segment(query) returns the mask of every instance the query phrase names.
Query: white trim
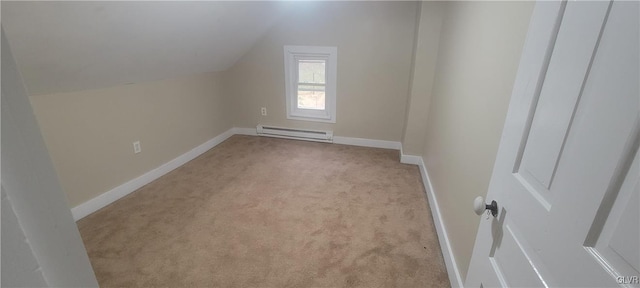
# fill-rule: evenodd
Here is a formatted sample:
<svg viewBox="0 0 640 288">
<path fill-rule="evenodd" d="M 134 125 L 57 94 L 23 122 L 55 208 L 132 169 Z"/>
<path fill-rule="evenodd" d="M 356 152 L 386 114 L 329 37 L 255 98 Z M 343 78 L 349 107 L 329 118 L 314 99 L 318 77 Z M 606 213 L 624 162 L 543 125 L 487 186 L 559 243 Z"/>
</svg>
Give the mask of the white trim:
<svg viewBox="0 0 640 288">
<path fill-rule="evenodd" d="M 173 170 L 181 166 L 221 143 L 230 137 L 235 134 L 236 128 L 232 128 L 215 137 L 187 152 L 138 177 L 131 180 L 71 209 L 72 214 L 75 221 L 79 220 L 92 213 L 135 191 L 145 185 L 155 180 Z"/>
<path fill-rule="evenodd" d="M 256 128 L 245 128 L 235 127 L 230 130 L 232 130 L 234 135 L 242 135 L 257 136 L 257 133 Z"/>
<path fill-rule="evenodd" d="M 443 221 L 433 187 L 427 171 L 422 157 L 413 155 L 405 155 L 401 153 L 401 162 L 407 164 L 413 164 L 418 165 L 422 177 L 423 183 L 428 200 L 439 241 L 449 278 L 451 287 L 463 287 L 463 283 L 460 272 L 453 253 L 451 244 L 449 240 L 445 225 Z"/>
<path fill-rule="evenodd" d="M 361 138 L 334 136 L 333 139 L 333 144 L 340 144 L 356 146 L 368 147 L 389 149 L 400 150 L 401 146 L 400 142 L 394 141 L 378 140 Z"/>
<path fill-rule="evenodd" d="M 333 136 L 333 143 L 346 145 L 367 147 L 389 149 L 397 150 L 401 150 L 401 143 L 397 141 L 378 140 L 372 139 L 349 137 L 337 136 Z M 257 136 L 256 128 L 246 128 L 236 127 L 232 129 L 234 134 L 246 135 Z"/>
<path fill-rule="evenodd" d="M 421 161 L 422 163 L 422 158 L 419 156 L 411 155 L 407 155 L 403 153 L 403 150 L 401 146 L 400 153 L 400 162 L 404 164 L 420 165 Z"/>
<path fill-rule="evenodd" d="M 449 240 L 445 225 L 443 221 L 432 184 L 425 166 L 421 158 L 419 166 L 427 194 L 432 215 L 435 225 L 445 264 L 449 277 L 450 283 L 452 287 L 463 287 L 463 281 L 453 253 L 451 244 Z"/>
</svg>

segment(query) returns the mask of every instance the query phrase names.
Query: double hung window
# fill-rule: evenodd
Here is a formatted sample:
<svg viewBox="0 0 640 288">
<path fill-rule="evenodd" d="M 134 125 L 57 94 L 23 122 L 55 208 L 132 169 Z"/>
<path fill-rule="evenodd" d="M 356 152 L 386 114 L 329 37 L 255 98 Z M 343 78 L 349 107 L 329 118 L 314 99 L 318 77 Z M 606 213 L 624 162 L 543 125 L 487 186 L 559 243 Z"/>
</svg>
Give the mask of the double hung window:
<svg viewBox="0 0 640 288">
<path fill-rule="evenodd" d="M 285 74 L 287 117 L 289 119 L 336 123 L 336 105 L 337 47 L 301 46 L 284 46 L 285 66 Z"/>
</svg>

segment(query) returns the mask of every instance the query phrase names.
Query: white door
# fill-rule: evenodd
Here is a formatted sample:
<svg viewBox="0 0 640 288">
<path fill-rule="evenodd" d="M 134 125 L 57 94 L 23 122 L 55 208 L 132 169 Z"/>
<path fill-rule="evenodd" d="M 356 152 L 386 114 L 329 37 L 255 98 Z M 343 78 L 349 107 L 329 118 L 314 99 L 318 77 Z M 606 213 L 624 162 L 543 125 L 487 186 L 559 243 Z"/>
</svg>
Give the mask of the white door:
<svg viewBox="0 0 640 288">
<path fill-rule="evenodd" d="M 638 149 L 640 143 L 639 42 L 639 5 L 637 1 L 569 2 L 540 2 L 536 4 L 526 41 L 486 201 L 497 200 L 498 217 L 483 215 L 464 287 L 639 287 L 640 267 L 640 163 Z"/>
</svg>

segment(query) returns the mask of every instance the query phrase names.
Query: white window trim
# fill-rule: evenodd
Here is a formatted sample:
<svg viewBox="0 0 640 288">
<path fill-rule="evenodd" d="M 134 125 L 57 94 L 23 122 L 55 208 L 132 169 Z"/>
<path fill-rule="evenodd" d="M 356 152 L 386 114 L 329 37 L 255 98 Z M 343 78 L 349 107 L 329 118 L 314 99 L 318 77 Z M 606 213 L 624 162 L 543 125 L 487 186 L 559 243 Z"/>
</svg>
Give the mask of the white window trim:
<svg viewBox="0 0 640 288">
<path fill-rule="evenodd" d="M 336 123 L 336 99 L 337 65 L 337 47 L 313 46 L 284 46 L 285 76 L 285 86 L 287 113 L 287 119 L 321 122 Z M 296 58 L 308 58 L 321 59 L 326 61 L 325 98 L 325 110 L 301 109 L 297 107 L 297 74 L 298 70 Z"/>
</svg>

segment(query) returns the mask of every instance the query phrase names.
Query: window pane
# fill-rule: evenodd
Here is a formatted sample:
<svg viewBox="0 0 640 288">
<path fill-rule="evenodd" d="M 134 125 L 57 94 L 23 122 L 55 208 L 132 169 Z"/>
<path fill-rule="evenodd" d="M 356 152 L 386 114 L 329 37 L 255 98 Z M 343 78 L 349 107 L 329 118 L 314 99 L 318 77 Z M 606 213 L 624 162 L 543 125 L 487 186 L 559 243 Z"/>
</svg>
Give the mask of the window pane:
<svg viewBox="0 0 640 288">
<path fill-rule="evenodd" d="M 299 84 L 297 93 L 297 104 L 298 108 L 303 109 L 325 110 L 325 86 L 316 84 L 317 85 L 307 85 Z"/>
<path fill-rule="evenodd" d="M 298 60 L 298 83 L 310 83 L 325 84 L 325 60 Z"/>
<path fill-rule="evenodd" d="M 325 110 L 325 68 L 326 60 L 300 59 L 302 60 L 298 60 L 298 88 L 297 95 L 298 97 L 297 106 L 301 109 Z"/>
</svg>

